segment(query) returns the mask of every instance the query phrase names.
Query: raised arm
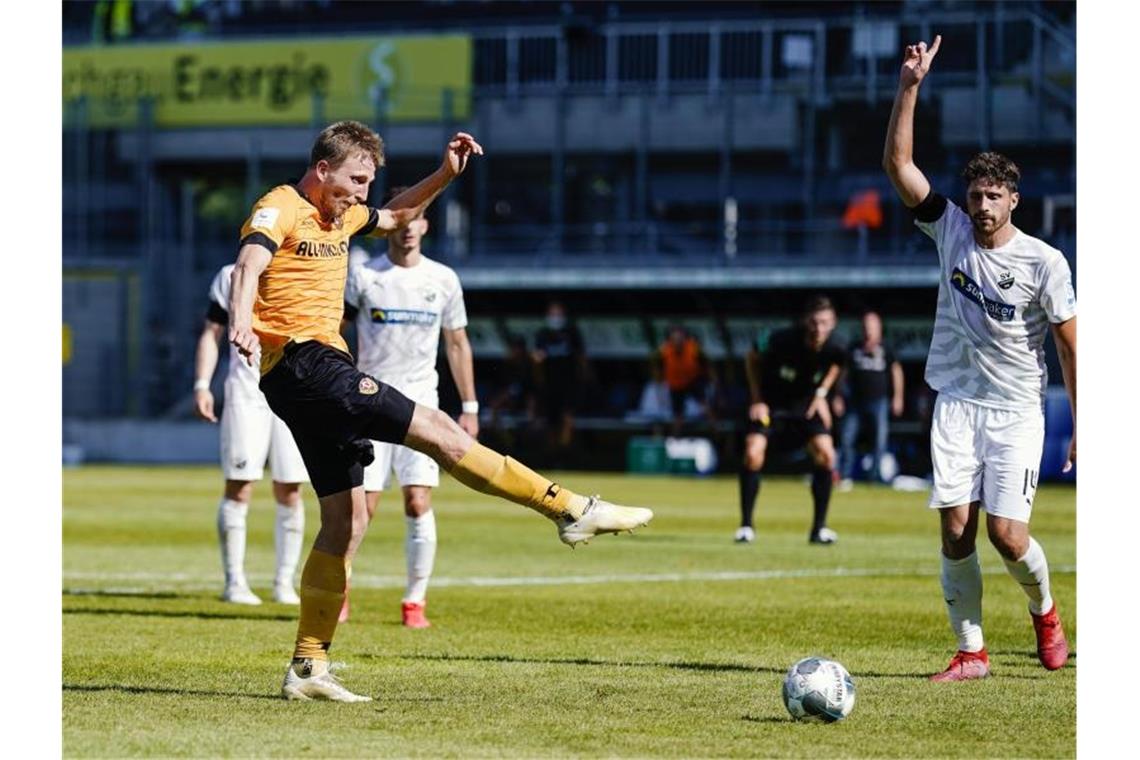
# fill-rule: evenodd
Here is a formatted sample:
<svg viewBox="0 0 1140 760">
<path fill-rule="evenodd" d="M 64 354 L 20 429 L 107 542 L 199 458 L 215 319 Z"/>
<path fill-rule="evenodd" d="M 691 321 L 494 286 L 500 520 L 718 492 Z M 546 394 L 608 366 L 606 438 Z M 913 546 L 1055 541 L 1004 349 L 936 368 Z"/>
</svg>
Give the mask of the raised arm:
<svg viewBox="0 0 1140 760">
<path fill-rule="evenodd" d="M 394 230 L 419 217 L 430 203 L 443 191 L 452 180 L 464 171 L 471 155 L 483 155 L 483 148 L 468 133 L 458 132 L 447 144 L 440 167 L 427 177 L 394 198 L 379 210 L 377 226 L 370 235 L 383 238 Z"/>
<path fill-rule="evenodd" d="M 1052 324 L 1051 328 L 1057 349 L 1064 382 L 1070 403 L 1074 430 L 1066 463 L 1063 468 L 1063 472 L 1069 472 L 1076 460 L 1076 424 L 1077 420 L 1076 399 L 1076 316 L 1059 324 Z"/>
<path fill-rule="evenodd" d="M 477 437 L 479 428 L 478 415 L 478 404 L 475 387 L 473 364 L 473 355 L 465 327 L 453 330 L 443 329 L 446 353 L 451 373 L 461 400 L 464 406 L 464 410 L 459 419 L 460 426 L 472 437 Z"/>
<path fill-rule="evenodd" d="M 231 287 L 229 309 L 229 342 L 235 346 L 252 366 L 252 355 L 259 345 L 259 340 L 252 328 L 253 307 L 256 296 L 259 278 L 271 260 L 273 254 L 263 245 L 256 243 L 247 243 L 241 247 L 236 264 L 231 276 Z"/>
<path fill-rule="evenodd" d="M 928 72 L 933 59 L 940 47 L 941 39 L 939 34 L 928 50 L 925 42 L 907 46 L 900 74 L 899 86 L 890 117 L 883 154 L 882 165 L 896 191 L 907 208 L 917 207 L 930 193 L 930 183 L 913 161 L 913 130 L 914 114 L 919 87 Z"/>
</svg>

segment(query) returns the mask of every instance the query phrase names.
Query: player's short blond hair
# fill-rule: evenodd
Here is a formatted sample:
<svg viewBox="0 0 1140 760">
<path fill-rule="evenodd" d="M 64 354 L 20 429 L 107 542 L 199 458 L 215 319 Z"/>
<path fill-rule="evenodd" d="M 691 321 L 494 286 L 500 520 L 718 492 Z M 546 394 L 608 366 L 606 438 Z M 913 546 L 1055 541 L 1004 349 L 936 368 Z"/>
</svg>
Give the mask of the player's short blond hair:
<svg viewBox="0 0 1140 760">
<path fill-rule="evenodd" d="M 313 145 L 310 156 L 310 167 L 315 167 L 319 161 L 324 160 L 334 169 L 352 156 L 362 154 L 370 159 L 377 170 L 384 166 L 383 140 L 377 133 L 361 122 L 349 120 L 332 123 L 320 133 Z"/>
</svg>

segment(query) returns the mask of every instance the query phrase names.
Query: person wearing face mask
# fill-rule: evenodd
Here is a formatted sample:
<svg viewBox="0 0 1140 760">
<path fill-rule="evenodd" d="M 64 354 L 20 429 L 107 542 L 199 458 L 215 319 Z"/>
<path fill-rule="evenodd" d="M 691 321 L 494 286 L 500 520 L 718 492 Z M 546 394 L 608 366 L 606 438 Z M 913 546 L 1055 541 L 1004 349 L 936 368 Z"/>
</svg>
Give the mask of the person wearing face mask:
<svg viewBox="0 0 1140 760">
<path fill-rule="evenodd" d="M 535 336 L 533 358 L 539 369 L 542 401 L 551 442 L 559 450 L 564 451 L 570 447 L 573 438 L 574 418 L 579 390 L 586 376 L 586 357 L 582 339 L 577 327 L 568 321 L 564 305 L 558 301 L 551 301 L 547 308 L 544 325 Z"/>
<path fill-rule="evenodd" d="M 737 543 L 752 543 L 755 539 L 752 515 L 761 484 L 761 472 L 770 446 L 784 451 L 804 447 L 812 462 L 811 493 L 814 511 L 808 542 L 820 545 L 835 544 L 838 534 L 826 525 L 836 458 L 828 398 L 834 389 L 845 361 L 843 348 L 831 337 L 837 322 L 835 308 L 826 296 L 816 296 L 807 301 L 800 324 L 774 333 L 765 342 L 762 335 L 747 356 L 746 369 L 751 397 L 743 463 L 740 473 L 740 501 L 741 525 L 734 536 Z"/>
</svg>

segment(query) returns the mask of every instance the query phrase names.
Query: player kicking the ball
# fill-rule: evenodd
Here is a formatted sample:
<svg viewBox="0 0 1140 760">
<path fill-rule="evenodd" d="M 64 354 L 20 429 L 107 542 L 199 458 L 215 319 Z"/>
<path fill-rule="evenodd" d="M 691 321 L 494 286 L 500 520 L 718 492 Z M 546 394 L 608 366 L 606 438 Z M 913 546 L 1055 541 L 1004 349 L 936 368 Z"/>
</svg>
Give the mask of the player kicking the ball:
<svg viewBox="0 0 1140 760">
<path fill-rule="evenodd" d="M 1076 350 L 1075 300 L 1069 267 L 1061 253 L 1012 226 L 1011 213 L 1018 205 L 1019 170 L 1006 156 L 983 152 L 969 161 L 963 173 L 966 183 L 966 211 L 934 191 L 912 158 L 914 113 L 918 90 L 942 41 L 937 36 L 929 49 L 924 42 L 907 47 L 884 147 L 883 166 L 904 204 L 913 212 L 918 227 L 936 242 L 941 268 L 935 325 L 925 373 L 926 382 L 938 392 L 931 435 L 934 483 L 929 506 L 940 510 L 942 545 L 942 586 L 952 629 L 958 638 L 958 650 L 945 671 L 932 677 L 936 681 L 960 681 L 988 676 L 989 664 L 981 629 L 982 576 L 975 547 L 979 510 L 984 511 L 989 539 L 1029 598 L 1029 609 L 1036 633 L 1038 658 L 1048 670 L 1060 669 L 1068 659 L 1068 647 L 1050 590 L 1047 557 L 1028 529 L 1042 453 L 1044 429 L 1043 398 L 1047 381 L 1043 346 L 1047 331 L 1053 333 L 1075 422 Z M 1076 458 L 1075 432 L 1065 468 L 1068 472 Z"/>
<path fill-rule="evenodd" d="M 653 515 L 649 509 L 624 507 L 570 492 L 515 461 L 479 444 L 447 414 L 420 404 L 356 368 L 339 331 L 343 314 L 349 238 L 356 234 L 385 236 L 418 218 L 426 207 L 483 150 L 469 134 L 457 133 L 446 147 L 438 170 L 378 210 L 365 205 L 369 187 L 383 161 L 381 138 L 365 125 L 350 121 L 333 123 L 317 136 L 306 172 L 296 185 L 279 185 L 260 199 L 243 227 L 231 295 L 229 339 L 246 357 L 261 349 L 261 387 L 270 406 L 293 432 L 320 502 L 321 525 L 301 575 L 300 618 L 292 662 L 286 672 L 281 694 L 288 699 L 323 699 L 352 702 L 371 699 L 348 691 L 328 670 L 328 653 L 345 597 L 351 562 L 368 524 L 362 469 L 374 459 L 372 440 L 401 444 L 427 454 L 466 486 L 527 506 L 555 522 L 562 541 L 572 546 L 598 534 L 627 531 L 647 524 Z"/>
<path fill-rule="evenodd" d="M 478 436 L 479 426 L 472 353 L 466 332 L 467 315 L 459 278 L 452 269 L 423 255 L 420 244 L 428 229 L 428 220 L 421 215 L 388 235 L 388 255 L 374 258 L 362 266 L 350 267 L 345 294 L 345 317 L 355 321 L 358 344 L 358 369 L 390 385 L 426 408 L 439 408 L 437 356 L 442 330 L 449 366 L 463 405 L 458 425 L 473 438 Z M 406 520 L 407 587 L 400 607 L 403 625 L 413 628 L 430 627 L 426 614 L 426 594 L 437 546 L 435 516 L 432 507 L 432 489 L 439 485 L 439 466 L 430 456 L 402 445 L 373 441 L 375 460 L 364 469 L 364 485 L 369 521 L 373 518 L 382 491 L 394 470 L 402 490 Z M 341 621 L 348 617 L 347 595 Z M 393 198 L 407 188 L 393 188 Z"/>
</svg>

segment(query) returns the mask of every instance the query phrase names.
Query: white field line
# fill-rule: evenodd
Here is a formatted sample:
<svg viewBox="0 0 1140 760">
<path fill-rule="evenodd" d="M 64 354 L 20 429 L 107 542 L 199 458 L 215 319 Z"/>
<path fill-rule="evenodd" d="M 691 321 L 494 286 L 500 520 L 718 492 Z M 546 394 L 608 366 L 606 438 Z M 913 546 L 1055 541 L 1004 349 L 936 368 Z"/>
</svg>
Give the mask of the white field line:
<svg viewBox="0 0 1140 760">
<path fill-rule="evenodd" d="M 663 583 L 783 580 L 787 579 L 845 577 L 937 577 L 937 568 L 850 568 L 838 567 L 822 569 L 778 569 L 759 571 L 737 571 L 577 576 L 467 577 L 434 577 L 431 582 L 432 587 L 510 587 L 584 585 L 626 583 Z M 216 577 L 189 573 L 111 573 L 78 571 L 64 573 L 65 589 L 71 594 L 119 592 L 124 593 L 138 593 L 164 587 L 177 586 L 182 589 L 214 589 L 220 582 Z M 353 574 L 352 585 L 358 588 L 403 588 L 407 582 L 403 576 Z M 84 582 L 148 584 L 144 586 L 85 588 L 71 585 Z M 1076 573 L 1076 565 L 1057 565 L 1050 568 L 1052 574 Z M 270 576 L 251 575 L 249 579 L 254 586 L 268 585 L 273 581 Z M 990 575 L 1002 575 L 1006 572 L 999 567 L 982 571 Z"/>
</svg>

